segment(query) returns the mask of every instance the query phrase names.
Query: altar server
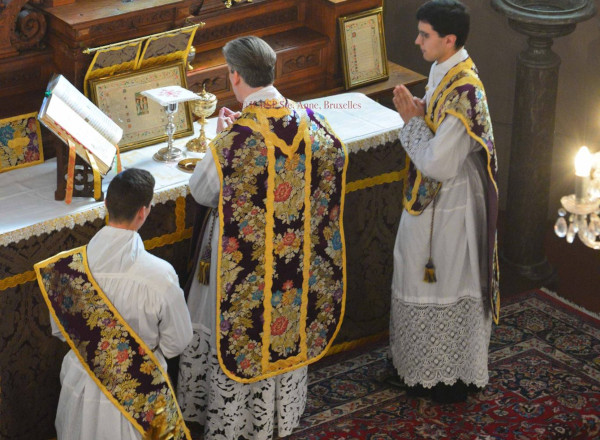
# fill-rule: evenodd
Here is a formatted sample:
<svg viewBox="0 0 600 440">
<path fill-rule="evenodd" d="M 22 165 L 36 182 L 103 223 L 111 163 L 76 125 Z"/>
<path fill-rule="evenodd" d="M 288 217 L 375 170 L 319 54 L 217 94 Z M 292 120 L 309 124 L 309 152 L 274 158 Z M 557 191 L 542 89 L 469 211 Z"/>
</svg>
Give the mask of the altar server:
<svg viewBox="0 0 600 440">
<path fill-rule="evenodd" d="M 468 390 L 483 387 L 488 383 L 488 348 L 493 320 L 498 320 L 499 302 L 496 230 L 498 195 L 496 180 L 497 165 L 492 128 L 485 92 L 474 63 L 464 47 L 469 30 L 469 14 L 464 5 L 457 0 L 433 0 L 422 5 L 417 12 L 418 34 L 415 42 L 420 48 L 426 61 L 433 62 L 424 99 L 417 99 L 402 85 L 394 89 L 394 104 L 405 124 L 399 137 L 410 161 L 404 196 L 404 209 L 399 226 L 394 253 L 390 339 L 393 362 L 399 376 L 416 394 L 432 394 L 433 398 L 441 402 L 465 400 Z"/>
<path fill-rule="evenodd" d="M 175 426 L 174 438 L 191 440 L 175 398 L 174 390 L 167 376 L 165 359 L 179 355 L 192 339 L 192 328 L 189 314 L 176 272 L 169 263 L 147 252 L 138 231 L 150 213 L 155 180 L 148 171 L 131 168 L 115 176 L 108 186 L 105 202 L 110 221 L 91 240 L 87 246 L 64 252 L 35 265 L 39 283 L 50 310 L 53 335 L 67 341 L 71 349 L 64 358 L 60 374 L 61 390 L 55 424 L 59 440 L 100 440 L 139 439 L 150 430 L 158 409 L 162 407 L 166 416 L 165 426 Z"/>
<path fill-rule="evenodd" d="M 219 113 L 217 135 L 210 145 L 210 150 L 196 168 L 190 180 L 191 194 L 198 203 L 211 209 L 204 223 L 188 299 L 194 330 L 193 342 L 181 356 L 178 393 L 185 419 L 204 425 L 204 439 L 267 439 L 289 435 L 299 422 L 307 399 L 307 365 L 322 357 L 331 344 L 341 324 L 345 297 L 345 249 L 342 222 L 347 154 L 344 146 L 322 116 L 283 97 L 273 85 L 276 55 L 271 47 L 259 38 L 250 36 L 236 39 L 226 44 L 223 51 L 229 70 L 229 80 L 242 109 L 241 113 L 222 108 Z"/>
</svg>

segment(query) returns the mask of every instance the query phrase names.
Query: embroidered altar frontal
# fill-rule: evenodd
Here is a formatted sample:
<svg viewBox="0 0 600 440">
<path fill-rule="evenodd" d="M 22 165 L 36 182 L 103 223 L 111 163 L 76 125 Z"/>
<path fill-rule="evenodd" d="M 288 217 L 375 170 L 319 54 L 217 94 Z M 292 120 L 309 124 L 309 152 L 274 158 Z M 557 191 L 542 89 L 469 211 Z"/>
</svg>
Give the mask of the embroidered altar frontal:
<svg viewBox="0 0 600 440">
<path fill-rule="evenodd" d="M 221 365 L 229 376 L 238 381 L 251 382 L 300 367 L 321 358 L 341 325 L 345 298 L 345 247 L 343 238 L 342 217 L 347 159 L 345 148 L 322 117 L 288 102 L 285 106 L 252 105 L 248 107 L 231 130 L 218 137 L 212 147 L 218 163 L 222 186 L 219 208 L 221 225 L 217 290 L 217 327 L 220 331 L 217 341 Z"/>
</svg>

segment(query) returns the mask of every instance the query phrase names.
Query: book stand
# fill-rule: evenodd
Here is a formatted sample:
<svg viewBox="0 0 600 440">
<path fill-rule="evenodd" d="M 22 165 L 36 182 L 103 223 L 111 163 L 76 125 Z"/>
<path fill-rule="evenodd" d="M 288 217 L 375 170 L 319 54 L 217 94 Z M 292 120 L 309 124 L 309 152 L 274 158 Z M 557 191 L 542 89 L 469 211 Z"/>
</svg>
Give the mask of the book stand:
<svg viewBox="0 0 600 440">
<path fill-rule="evenodd" d="M 92 167 L 81 158 L 76 155 L 73 193 L 73 197 L 94 197 L 94 177 Z M 55 200 L 65 200 L 66 196 L 66 190 L 68 170 L 68 148 L 65 144 L 56 147 L 57 169 L 57 188 L 55 192 Z M 100 198 L 95 200 L 100 201 L 104 200 L 104 195 L 101 190 Z"/>
</svg>

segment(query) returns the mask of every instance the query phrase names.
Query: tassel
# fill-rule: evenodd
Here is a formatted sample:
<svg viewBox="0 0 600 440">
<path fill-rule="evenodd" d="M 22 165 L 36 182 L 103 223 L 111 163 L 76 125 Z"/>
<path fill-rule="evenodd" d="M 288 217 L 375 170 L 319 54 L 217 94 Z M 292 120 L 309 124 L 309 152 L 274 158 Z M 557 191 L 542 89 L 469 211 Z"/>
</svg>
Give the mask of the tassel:
<svg viewBox="0 0 600 440">
<path fill-rule="evenodd" d="M 197 277 L 199 282 L 204 285 L 208 285 L 209 283 L 210 265 L 210 260 L 200 260 L 199 262 L 199 266 L 198 275 Z"/>
<path fill-rule="evenodd" d="M 437 281 L 435 273 L 435 267 L 431 258 L 430 257 L 425 267 L 424 280 L 422 281 L 429 283 L 434 283 Z"/>
</svg>

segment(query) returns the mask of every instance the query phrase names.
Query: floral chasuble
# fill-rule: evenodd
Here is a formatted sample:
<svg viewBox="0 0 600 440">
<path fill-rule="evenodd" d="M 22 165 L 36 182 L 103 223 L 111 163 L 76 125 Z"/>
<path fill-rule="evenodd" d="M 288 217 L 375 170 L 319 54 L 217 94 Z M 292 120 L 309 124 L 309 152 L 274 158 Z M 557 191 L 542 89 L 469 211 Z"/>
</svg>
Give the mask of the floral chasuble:
<svg viewBox="0 0 600 440">
<path fill-rule="evenodd" d="M 335 135 L 323 117 L 290 101 L 259 101 L 247 107 L 234 125 L 217 136 L 210 146 L 222 182 L 218 208 L 220 225 L 217 291 L 217 353 L 222 368 L 229 377 L 240 382 L 252 382 L 301 367 L 317 360 L 324 355 L 340 328 L 344 311 L 346 287 L 345 264 L 345 246 L 342 223 L 347 155 L 345 147 Z"/>
<path fill-rule="evenodd" d="M 167 375 L 151 350 L 124 320 L 96 283 L 88 269 L 86 247 L 80 247 L 57 255 L 34 265 L 41 291 L 51 313 L 68 344 L 75 353 L 88 373 L 107 397 L 135 427 L 143 435 L 152 425 L 157 407 L 163 406 L 166 417 L 166 427 L 175 427 L 173 439 L 192 439 L 185 424 Z"/>
<path fill-rule="evenodd" d="M 488 182 L 487 186 L 488 250 L 488 288 L 494 321 L 498 324 L 500 303 L 496 227 L 498 208 L 498 192 L 496 180 L 497 168 L 497 161 L 490 115 L 483 85 L 479 79 L 476 67 L 470 57 L 449 70 L 436 89 L 428 105 L 425 120 L 429 127 L 434 133 L 447 115 L 453 115 L 462 121 L 469 135 L 482 146 L 482 154 L 486 155 Z M 404 196 L 404 207 L 411 215 L 420 215 L 436 196 L 442 184 L 423 175 L 407 157 L 409 165 Z"/>
</svg>

